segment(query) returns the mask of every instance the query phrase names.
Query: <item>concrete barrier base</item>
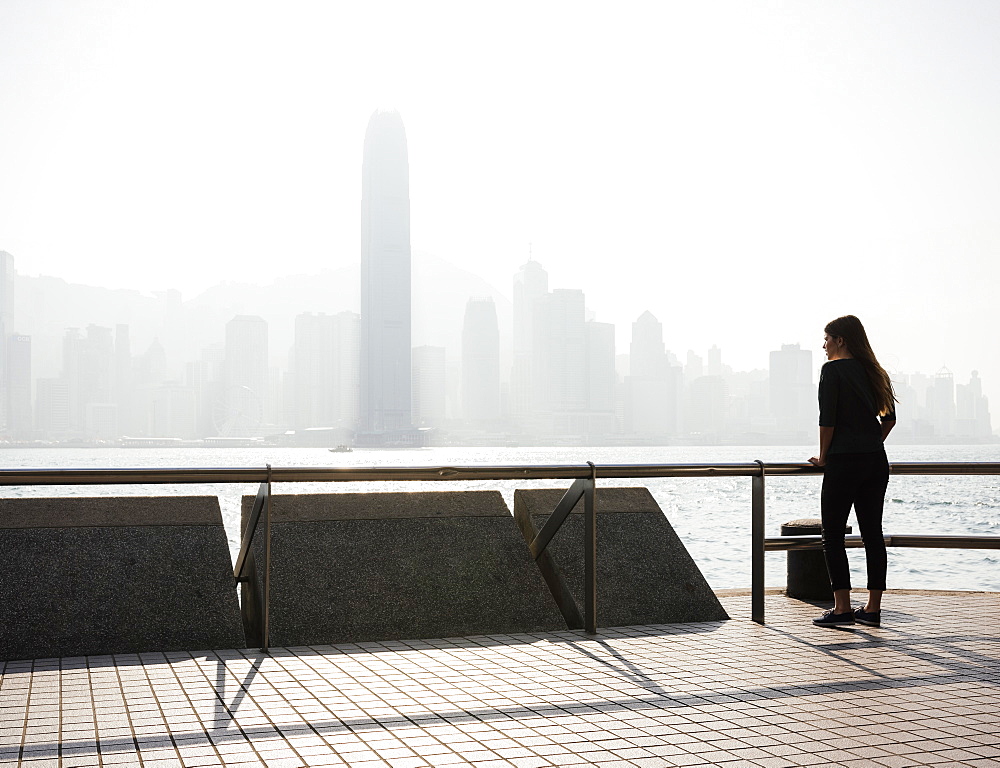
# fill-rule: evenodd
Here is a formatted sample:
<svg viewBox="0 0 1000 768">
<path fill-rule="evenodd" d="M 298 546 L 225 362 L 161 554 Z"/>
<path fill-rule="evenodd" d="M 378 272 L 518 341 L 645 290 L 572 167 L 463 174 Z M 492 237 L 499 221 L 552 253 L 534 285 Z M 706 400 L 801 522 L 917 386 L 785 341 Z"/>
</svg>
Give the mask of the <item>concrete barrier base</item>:
<svg viewBox="0 0 1000 768">
<path fill-rule="evenodd" d="M 245 643 L 227 541 L 217 497 L 20 498 L 0 500 L 0 660 L 244 647 Z"/>
<path fill-rule="evenodd" d="M 595 495 L 597 514 L 597 600 L 598 626 L 616 626 L 726 620 L 728 615 L 647 488 L 633 488 L 598 488 Z M 582 628 L 584 600 L 584 503 L 582 498 L 538 561 L 554 598 L 563 606 L 563 613 L 571 627 Z M 531 540 L 557 505 L 564 491 L 554 490 L 516 490 L 514 497 L 515 519 L 526 541 Z M 572 596 L 572 604 L 567 604 L 566 594 Z"/>
<path fill-rule="evenodd" d="M 287 646 L 554 630 L 566 628 L 519 534 L 499 491 L 470 492 L 366 493 L 273 496 L 271 500 L 270 645 Z M 264 568 L 264 528 L 262 520 L 253 548 L 257 583 L 244 586 L 244 600 L 261 593 Z M 244 527 L 254 500 L 248 495 L 243 501 Z"/>
</svg>

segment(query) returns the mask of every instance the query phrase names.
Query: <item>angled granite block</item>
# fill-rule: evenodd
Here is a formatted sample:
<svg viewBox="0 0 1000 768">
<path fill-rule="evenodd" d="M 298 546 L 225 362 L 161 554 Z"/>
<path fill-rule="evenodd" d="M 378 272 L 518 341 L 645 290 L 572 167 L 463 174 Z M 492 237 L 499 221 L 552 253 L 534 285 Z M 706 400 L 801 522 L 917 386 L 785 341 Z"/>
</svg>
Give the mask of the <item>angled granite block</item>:
<svg viewBox="0 0 1000 768">
<path fill-rule="evenodd" d="M 0 659 L 14 659 L 245 647 L 229 550 L 217 497 L 190 497 L 21 498 L 0 500 Z"/>
<path fill-rule="evenodd" d="M 270 645 L 283 646 L 556 630 L 566 628 L 499 492 L 360 493 L 274 496 L 271 501 Z M 254 545 L 255 585 L 244 585 L 244 602 L 251 602 L 250 593 L 261 589 L 264 569 L 264 524 L 262 519 Z M 243 501 L 244 528 L 254 499 L 248 495 Z M 248 634 L 251 645 L 261 639 Z"/>
<path fill-rule="evenodd" d="M 599 626 L 617 626 L 726 620 L 727 614 L 648 489 L 638 488 L 598 488 L 595 495 L 597 514 L 597 601 Z M 582 497 L 537 562 L 554 597 L 562 606 L 567 622 L 572 628 L 582 628 L 584 600 L 584 502 Z M 515 490 L 514 517 L 525 539 L 530 542 L 555 508 L 565 491 L 557 489 L 547 490 Z"/>
</svg>

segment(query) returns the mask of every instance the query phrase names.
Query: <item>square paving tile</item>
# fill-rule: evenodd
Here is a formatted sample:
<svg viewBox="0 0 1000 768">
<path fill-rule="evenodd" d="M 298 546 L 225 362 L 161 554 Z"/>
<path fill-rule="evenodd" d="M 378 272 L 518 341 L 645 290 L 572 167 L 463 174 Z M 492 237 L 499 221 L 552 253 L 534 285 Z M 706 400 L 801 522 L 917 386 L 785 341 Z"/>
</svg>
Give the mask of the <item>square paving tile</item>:
<svg viewBox="0 0 1000 768">
<path fill-rule="evenodd" d="M 751 623 L 748 594 L 722 595 L 732 620 L 718 623 L 605 628 L 595 637 L 567 632 L 276 649 L 269 655 L 253 650 L 0 662 L 0 766 L 67 766 L 105 765 L 186 766 L 454 766 L 673 766 L 712 763 L 723 766 L 902 765 L 1000 765 L 1000 728 L 995 713 L 1000 694 L 1000 594 L 894 592 L 886 593 L 883 627 L 830 630 L 811 625 L 818 607 L 771 593 L 767 598 L 767 625 Z M 947 625 L 929 620 L 947 612 Z"/>
</svg>

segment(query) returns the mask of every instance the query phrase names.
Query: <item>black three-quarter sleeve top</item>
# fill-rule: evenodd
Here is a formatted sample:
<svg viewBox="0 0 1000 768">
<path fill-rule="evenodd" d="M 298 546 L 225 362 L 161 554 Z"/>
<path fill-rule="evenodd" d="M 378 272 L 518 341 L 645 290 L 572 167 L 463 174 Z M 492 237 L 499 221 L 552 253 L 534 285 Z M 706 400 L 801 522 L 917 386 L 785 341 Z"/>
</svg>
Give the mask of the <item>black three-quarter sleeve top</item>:
<svg viewBox="0 0 1000 768">
<path fill-rule="evenodd" d="M 883 450 L 881 423 L 897 420 L 894 410 L 879 418 L 873 390 L 863 365 L 853 357 L 829 361 L 823 365 L 819 385 L 819 427 L 835 427 L 829 453 L 869 453 Z"/>
</svg>

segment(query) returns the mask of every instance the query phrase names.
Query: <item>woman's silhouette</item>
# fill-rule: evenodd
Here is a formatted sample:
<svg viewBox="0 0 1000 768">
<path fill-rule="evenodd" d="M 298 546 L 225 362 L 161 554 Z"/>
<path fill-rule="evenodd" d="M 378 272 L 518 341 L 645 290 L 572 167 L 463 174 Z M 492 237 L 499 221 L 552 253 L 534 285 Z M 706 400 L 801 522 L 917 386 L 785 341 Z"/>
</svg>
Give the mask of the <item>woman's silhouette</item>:
<svg viewBox="0 0 1000 768">
<path fill-rule="evenodd" d="M 818 626 L 837 626 L 858 623 L 879 627 L 882 594 L 886 587 L 887 556 L 882 529 L 883 505 L 890 472 L 883 442 L 895 424 L 895 397 L 889 376 L 876 359 L 862 324 L 856 316 L 849 315 L 832 320 L 825 328 L 824 347 L 828 360 L 823 367 L 819 385 L 820 453 L 808 460 L 824 469 L 821 506 L 824 551 L 834 596 L 834 608 L 813 621 Z M 850 600 L 851 581 L 844 539 L 846 521 L 853 505 L 866 552 L 868 600 L 864 606 L 853 611 Z"/>
</svg>

